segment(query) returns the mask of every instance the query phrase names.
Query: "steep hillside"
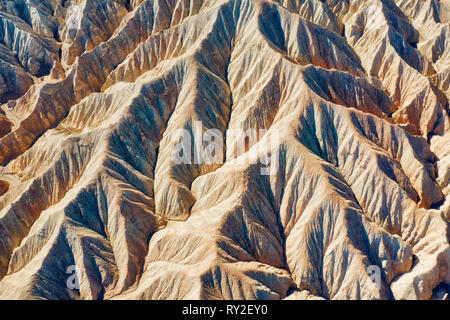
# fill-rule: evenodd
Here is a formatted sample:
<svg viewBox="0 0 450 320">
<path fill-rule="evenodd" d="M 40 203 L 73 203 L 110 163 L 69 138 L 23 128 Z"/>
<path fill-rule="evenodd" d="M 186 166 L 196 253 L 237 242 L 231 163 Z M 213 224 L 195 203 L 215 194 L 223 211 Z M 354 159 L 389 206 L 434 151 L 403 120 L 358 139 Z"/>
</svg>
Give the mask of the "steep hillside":
<svg viewBox="0 0 450 320">
<path fill-rule="evenodd" d="M 441 299 L 448 296 L 450 284 L 450 0 L 0 0 L 0 299 Z M 79 287 L 70 287 L 70 267 L 76 265 Z"/>
</svg>

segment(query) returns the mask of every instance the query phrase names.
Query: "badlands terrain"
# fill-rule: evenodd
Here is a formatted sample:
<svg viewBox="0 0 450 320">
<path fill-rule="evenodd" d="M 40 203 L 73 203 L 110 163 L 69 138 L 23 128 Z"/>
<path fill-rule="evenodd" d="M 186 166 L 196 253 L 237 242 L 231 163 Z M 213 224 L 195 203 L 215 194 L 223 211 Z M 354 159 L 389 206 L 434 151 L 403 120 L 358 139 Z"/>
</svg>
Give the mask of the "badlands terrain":
<svg viewBox="0 0 450 320">
<path fill-rule="evenodd" d="M 450 0 L 0 0 L 0 299 L 447 299 L 450 285 L 450 107 Z M 181 142 L 175 138 L 181 129 L 192 135 L 193 145 L 207 148 L 208 143 L 195 133 L 199 131 L 223 134 L 223 161 L 173 161 Z M 278 159 L 267 174 L 260 159 Z M 247 130 L 260 130 L 256 137 L 246 137 Z"/>
</svg>

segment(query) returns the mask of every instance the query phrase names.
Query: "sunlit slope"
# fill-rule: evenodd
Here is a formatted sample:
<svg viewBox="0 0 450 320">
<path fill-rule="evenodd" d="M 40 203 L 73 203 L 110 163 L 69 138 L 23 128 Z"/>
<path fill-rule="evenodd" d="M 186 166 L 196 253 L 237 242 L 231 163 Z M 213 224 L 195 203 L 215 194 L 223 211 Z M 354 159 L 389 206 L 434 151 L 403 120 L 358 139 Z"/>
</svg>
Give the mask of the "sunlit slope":
<svg viewBox="0 0 450 320">
<path fill-rule="evenodd" d="M 270 1 L 254 0 L 18 0 L 0 2 L 0 150 L 0 299 L 428 299 L 442 296 L 441 288 L 450 284 L 450 119 L 449 115 L 450 3 L 446 0 L 325 0 Z M 181 129 L 195 137 L 193 142 L 202 145 L 195 135 L 199 125 L 202 133 L 213 130 L 224 136 L 223 163 L 194 162 L 174 163 L 178 143 L 174 138 Z M 67 267 L 77 266 L 80 290 L 69 289 Z M 238 147 L 250 128 L 264 131 L 242 149 Z M 266 175 L 260 159 L 279 159 L 275 169 Z M 382 273 L 377 284 L 367 269 L 376 265 Z M 228 137 L 230 129 L 239 133 Z"/>
</svg>

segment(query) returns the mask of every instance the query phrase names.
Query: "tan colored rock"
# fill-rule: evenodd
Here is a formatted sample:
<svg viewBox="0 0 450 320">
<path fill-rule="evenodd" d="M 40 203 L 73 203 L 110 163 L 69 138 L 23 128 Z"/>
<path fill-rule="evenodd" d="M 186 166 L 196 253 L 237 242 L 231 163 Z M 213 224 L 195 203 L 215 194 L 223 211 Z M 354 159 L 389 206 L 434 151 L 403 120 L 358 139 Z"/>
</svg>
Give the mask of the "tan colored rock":
<svg viewBox="0 0 450 320">
<path fill-rule="evenodd" d="M 448 103 L 449 1 L 303 0 L 296 1 L 234 0 L 100 0 L 44 1 L 42 7 L 34 0 L 6 1 L 0 1 L 0 67 L 0 102 L 0 181 L 0 299 L 444 299 L 450 279 L 450 250 L 448 234 L 450 214 L 450 123 Z M 196 161 L 191 149 L 210 146 L 204 135 L 210 133 L 223 144 L 215 151 L 221 162 Z M 193 138 L 182 164 L 173 161 L 179 153 L 180 131 Z M 69 282 L 75 270 L 80 287 L 74 291 Z"/>
</svg>

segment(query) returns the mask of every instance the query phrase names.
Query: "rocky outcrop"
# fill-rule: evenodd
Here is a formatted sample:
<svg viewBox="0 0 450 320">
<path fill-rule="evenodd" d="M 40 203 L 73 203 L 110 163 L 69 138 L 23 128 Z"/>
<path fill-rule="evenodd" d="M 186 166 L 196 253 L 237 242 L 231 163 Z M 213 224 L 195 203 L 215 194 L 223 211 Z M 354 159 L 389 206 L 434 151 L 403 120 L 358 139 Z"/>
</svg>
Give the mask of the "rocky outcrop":
<svg viewBox="0 0 450 320">
<path fill-rule="evenodd" d="M 99 0 L 45 1 L 0 1 L 0 103 L 0 220 L 0 299 L 425 299 L 445 297 L 450 278 L 450 123 L 448 99 L 449 5 L 446 1 L 392 0 L 327 1 L 201 0 Z M 212 142 L 221 143 L 211 158 L 198 159 L 197 149 L 211 148 Z M 180 137 L 189 136 L 188 148 L 180 152 Z M 68 285 L 76 271 L 79 288 Z"/>
</svg>

